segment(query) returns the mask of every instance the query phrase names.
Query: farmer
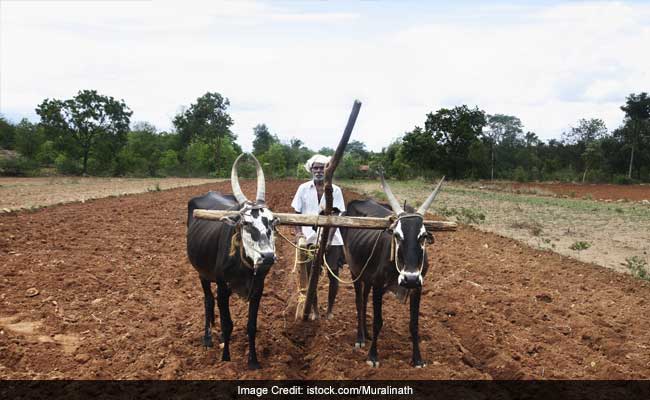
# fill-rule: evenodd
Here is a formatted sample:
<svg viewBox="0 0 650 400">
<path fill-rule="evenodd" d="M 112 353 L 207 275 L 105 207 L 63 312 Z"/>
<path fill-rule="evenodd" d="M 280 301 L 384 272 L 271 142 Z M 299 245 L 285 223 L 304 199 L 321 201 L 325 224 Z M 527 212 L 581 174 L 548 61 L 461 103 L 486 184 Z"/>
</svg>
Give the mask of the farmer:
<svg viewBox="0 0 650 400">
<path fill-rule="evenodd" d="M 300 185 L 293 199 L 291 205 L 297 213 L 309 215 L 317 215 L 325 209 L 324 182 L 325 168 L 331 157 L 318 154 L 310 158 L 306 163 L 304 168 L 313 176 L 311 180 Z M 307 273 L 311 266 L 310 262 L 305 261 L 316 255 L 315 247 L 320 241 L 318 236 L 319 230 L 311 226 L 296 226 L 294 231 L 299 248 L 304 249 L 309 247 L 310 251 L 300 251 L 298 258 L 300 270 L 298 307 L 296 311 L 296 319 L 303 313 L 305 297 L 308 285 L 308 277 Z M 325 261 L 336 275 L 344 262 L 343 251 L 343 243 L 340 232 L 337 228 L 332 236 L 330 228 L 330 237 L 325 256 Z M 328 274 L 330 280 L 328 298 L 327 319 L 331 318 L 332 311 L 338 288 L 338 281 L 332 274 Z M 332 185 L 333 191 L 333 213 L 345 212 L 345 205 L 341 189 L 336 185 Z M 314 306 L 313 319 L 318 318 L 318 309 Z"/>
</svg>

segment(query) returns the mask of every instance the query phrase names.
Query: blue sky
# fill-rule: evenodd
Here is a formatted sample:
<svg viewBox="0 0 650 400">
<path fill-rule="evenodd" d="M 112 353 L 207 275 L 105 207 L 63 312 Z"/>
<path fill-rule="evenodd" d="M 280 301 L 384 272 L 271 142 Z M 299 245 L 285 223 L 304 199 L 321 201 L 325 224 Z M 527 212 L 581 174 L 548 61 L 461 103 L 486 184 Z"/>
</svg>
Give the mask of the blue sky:
<svg viewBox="0 0 650 400">
<path fill-rule="evenodd" d="M 602 118 L 610 129 L 616 128 L 624 117 L 619 108 L 629 93 L 650 90 L 650 4 L 639 2 L 538 2 L 310 1 L 237 1 L 215 2 L 115 1 L 0 1 L 0 113 L 15 121 L 24 116 L 37 121 L 33 108 L 45 98 L 71 98 L 80 89 L 96 89 L 102 93 L 124 99 L 134 112 L 133 121 L 149 121 L 162 130 L 170 129 L 173 116 L 207 91 L 217 91 L 230 99 L 235 132 L 244 149 L 250 149 L 253 126 L 263 122 L 282 139 L 299 138 L 312 148 L 336 145 L 355 97 L 364 104 L 352 137 L 378 150 L 425 120 L 427 112 L 462 104 L 479 107 L 487 112 L 519 116 L 527 129 L 536 132 L 542 139 L 557 138 L 580 118 Z"/>
</svg>

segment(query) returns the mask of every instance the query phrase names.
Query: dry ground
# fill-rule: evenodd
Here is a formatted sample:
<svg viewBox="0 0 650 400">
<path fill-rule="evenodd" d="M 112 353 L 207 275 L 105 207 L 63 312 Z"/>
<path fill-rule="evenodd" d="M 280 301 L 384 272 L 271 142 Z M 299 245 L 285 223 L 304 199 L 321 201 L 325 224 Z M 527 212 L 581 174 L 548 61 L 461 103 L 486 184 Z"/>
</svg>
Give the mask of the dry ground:
<svg viewBox="0 0 650 400">
<path fill-rule="evenodd" d="M 408 311 L 389 296 L 385 308 L 385 323 L 379 340 L 380 368 L 372 369 L 365 364 L 366 350 L 355 350 L 353 289 L 341 287 L 334 319 L 305 323 L 291 321 L 286 308 L 296 290 L 292 274 L 293 248 L 278 238 L 278 261 L 267 278 L 259 319 L 258 352 L 264 370 L 252 372 L 246 370 L 245 302 L 236 298 L 231 303 L 235 328 L 230 363 L 218 361 L 219 349 L 202 349 L 203 301 L 199 281 L 185 254 L 186 205 L 189 198 L 212 189 L 230 190 L 226 182 L 215 184 L 97 200 L 0 215 L 0 378 L 204 379 L 223 378 L 401 379 L 650 378 L 650 318 L 647 312 L 650 285 L 633 277 L 521 244 L 515 240 L 463 226 L 456 232 L 438 233 L 428 255 L 432 267 L 425 280 L 421 317 L 422 350 L 429 367 L 415 370 L 409 366 Z M 267 201 L 274 210 L 286 212 L 299 181 L 275 181 L 267 188 Z M 244 190 L 253 191 L 253 182 L 245 182 Z M 347 191 L 347 200 L 357 196 Z"/>
<path fill-rule="evenodd" d="M 128 178 L 63 177 L 23 178 L 14 178 L 0 177 L 0 211 L 27 209 L 62 203 L 75 202 L 83 202 L 90 199 L 106 197 L 113 195 L 121 195 L 154 191 L 186 186 L 197 185 L 217 181 L 213 179 L 193 178 L 148 178 L 144 179 Z"/>
</svg>

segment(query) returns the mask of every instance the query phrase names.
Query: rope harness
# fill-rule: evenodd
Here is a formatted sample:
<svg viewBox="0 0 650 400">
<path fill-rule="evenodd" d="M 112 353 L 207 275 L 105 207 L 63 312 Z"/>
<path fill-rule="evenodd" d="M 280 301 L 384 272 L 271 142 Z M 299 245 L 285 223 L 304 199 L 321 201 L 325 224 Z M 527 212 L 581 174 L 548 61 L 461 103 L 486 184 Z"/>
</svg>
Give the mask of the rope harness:
<svg viewBox="0 0 650 400">
<path fill-rule="evenodd" d="M 391 253 L 390 259 L 394 264 L 394 265 L 399 276 L 402 274 L 404 270 L 399 268 L 399 262 L 398 258 L 399 244 L 395 235 L 392 235 L 391 242 Z M 406 213 L 399 215 L 391 225 L 389 230 L 393 231 L 399 222 L 404 218 L 410 218 L 417 217 L 422 218 L 421 214 L 413 213 Z M 422 256 L 422 260 L 419 269 L 418 273 L 421 274 L 424 266 L 424 262 L 426 258 L 426 245 L 422 245 L 421 248 L 423 252 Z"/>
</svg>

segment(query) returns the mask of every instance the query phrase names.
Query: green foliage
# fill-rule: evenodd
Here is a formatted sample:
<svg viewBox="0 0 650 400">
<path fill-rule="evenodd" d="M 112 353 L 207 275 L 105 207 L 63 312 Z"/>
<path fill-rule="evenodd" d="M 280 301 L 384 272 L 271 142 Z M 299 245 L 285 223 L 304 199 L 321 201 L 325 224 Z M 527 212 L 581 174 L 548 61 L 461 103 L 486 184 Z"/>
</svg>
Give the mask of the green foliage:
<svg viewBox="0 0 650 400">
<path fill-rule="evenodd" d="M 77 160 L 68 158 L 65 154 L 61 153 L 55 158 L 54 162 L 57 172 L 64 175 L 77 175 L 82 172 L 82 167 Z"/>
<path fill-rule="evenodd" d="M 642 258 L 637 256 L 627 257 L 625 265 L 631 274 L 636 277 L 645 280 L 650 280 L 650 269 L 647 262 Z"/>
<path fill-rule="evenodd" d="M 34 159 L 39 150 L 39 148 L 45 139 L 43 129 L 31 123 L 26 119 L 22 119 L 15 127 L 15 149 L 23 156 L 29 159 Z"/>
<path fill-rule="evenodd" d="M 36 113 L 41 117 L 41 124 L 49 133 L 53 137 L 57 139 L 67 157 L 80 156 L 82 163 L 82 173 L 86 173 L 88 169 L 88 160 L 91 152 L 96 151 L 97 160 L 106 161 L 104 157 L 108 157 L 111 162 L 116 156 L 120 149 L 126 142 L 126 135 L 129 129 L 130 116 L 133 114 L 122 100 L 118 101 L 112 97 L 100 95 L 94 90 L 81 90 L 74 98 L 66 100 L 46 99 L 36 108 Z"/>
<path fill-rule="evenodd" d="M 38 170 L 38 164 L 33 160 L 20 156 L 15 157 L 0 158 L 0 176 L 32 176 L 37 174 Z"/>
<path fill-rule="evenodd" d="M 279 140 L 276 135 L 272 135 L 265 124 L 259 124 L 253 128 L 254 135 L 255 139 L 253 141 L 253 152 L 256 156 L 262 154 L 266 152 L 270 149 L 271 145 L 275 143 L 279 143 Z"/>
<path fill-rule="evenodd" d="M 513 172 L 513 180 L 517 181 L 518 182 L 524 182 L 528 181 L 528 176 L 525 170 L 520 166 L 517 166 Z"/>
<path fill-rule="evenodd" d="M 575 241 L 571 246 L 570 244 L 569 249 L 577 251 L 580 251 L 585 250 L 591 247 L 591 244 L 587 242 L 583 241 Z"/>
<path fill-rule="evenodd" d="M 168 149 L 162 153 L 160 158 L 158 167 L 162 175 L 166 176 L 170 176 L 179 175 L 180 173 L 181 166 L 179 161 L 177 152 L 171 149 Z"/>
<path fill-rule="evenodd" d="M 261 161 L 266 175 L 267 174 L 273 178 L 280 178 L 285 176 L 287 171 L 285 159 L 285 146 L 279 143 L 273 143 L 270 147 L 268 151 L 261 156 Z"/>
<path fill-rule="evenodd" d="M 190 176 L 203 176 L 208 175 L 209 172 L 217 170 L 216 169 L 214 154 L 214 146 L 210 144 L 198 141 L 196 141 L 188 146 L 185 154 L 187 173 Z"/>
<path fill-rule="evenodd" d="M 228 99 L 215 92 L 208 92 L 196 100 L 189 108 L 180 113 L 174 118 L 173 123 L 180 135 L 182 146 L 191 146 L 197 142 L 201 142 L 212 147 L 214 161 L 209 171 L 222 171 L 230 168 L 222 154 L 222 146 L 227 140 L 234 141 L 237 137 L 229 130 L 234 122 L 226 110 L 230 104 Z M 200 165 L 204 169 L 207 165 L 203 159 L 199 164 L 189 161 L 193 165 Z M 190 170 L 193 175 L 199 171 Z"/>
<path fill-rule="evenodd" d="M 460 209 L 443 207 L 437 211 L 442 215 L 447 217 L 452 216 L 456 217 L 459 222 L 466 224 L 479 224 L 485 221 L 486 217 L 485 214 L 478 210 L 470 208 L 461 207 Z"/>
<path fill-rule="evenodd" d="M 13 150 L 15 141 L 15 127 L 0 114 L 0 148 L 9 150 Z"/>
</svg>

